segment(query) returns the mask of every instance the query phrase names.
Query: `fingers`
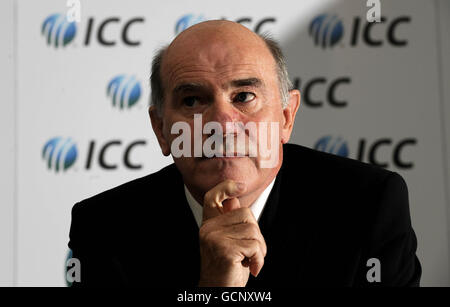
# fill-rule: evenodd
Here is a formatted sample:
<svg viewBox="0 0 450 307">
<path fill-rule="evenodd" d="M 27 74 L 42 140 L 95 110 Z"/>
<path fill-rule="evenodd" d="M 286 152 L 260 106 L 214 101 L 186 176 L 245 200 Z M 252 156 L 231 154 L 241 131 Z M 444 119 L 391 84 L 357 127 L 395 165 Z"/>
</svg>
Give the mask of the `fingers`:
<svg viewBox="0 0 450 307">
<path fill-rule="evenodd" d="M 207 217 L 205 220 L 205 211 L 203 214 L 203 221 L 202 226 L 205 226 L 206 229 L 211 229 L 219 227 L 225 227 L 238 224 L 253 224 L 257 226 L 258 223 L 252 212 L 250 208 L 244 207 L 245 208 L 240 208 L 221 215 L 218 212 L 216 218 L 208 220 Z M 211 210 L 218 211 L 215 209 L 209 209 Z M 210 218 L 215 217 L 211 216 Z"/>
<path fill-rule="evenodd" d="M 239 259 L 243 266 L 249 267 L 250 273 L 256 277 L 258 275 L 264 264 L 264 259 L 267 253 L 267 246 L 257 224 L 249 223 L 244 223 L 240 224 L 236 224 L 230 225 L 224 228 L 219 238 L 216 234 L 216 238 L 221 246 L 227 246 L 223 250 L 227 251 L 225 257 L 231 256 L 231 259 Z M 234 246 L 235 256 L 229 253 L 229 246 Z"/>
<path fill-rule="evenodd" d="M 256 277 L 258 275 L 264 264 L 264 259 L 267 253 L 267 246 L 258 226 L 252 223 L 247 223 L 243 224 L 232 225 L 227 228 L 227 237 L 236 240 L 237 244 L 241 247 L 242 252 L 245 257 L 243 261 L 243 266 L 248 266 L 252 275 Z"/>
<path fill-rule="evenodd" d="M 200 280 L 207 281 L 215 280 L 223 285 L 246 285 L 249 273 L 256 277 L 262 269 L 267 251 L 267 247 L 257 222 L 250 208 L 241 208 L 239 199 L 246 190 L 246 185 L 230 180 L 226 180 L 217 185 L 205 194 L 203 205 L 203 220 L 199 232 L 201 260 L 201 276 Z"/>
<path fill-rule="evenodd" d="M 264 254 L 258 241 L 254 240 L 239 240 L 240 251 L 245 258 L 242 263 L 246 266 L 249 266 L 250 272 L 255 278 L 258 275 L 262 268 L 264 264 Z"/>
<path fill-rule="evenodd" d="M 241 224 L 231 225 L 226 228 L 226 236 L 231 239 L 238 240 L 254 240 L 258 242 L 260 246 L 263 256 L 265 257 L 267 253 L 267 247 L 264 238 L 261 233 L 258 226 L 252 223 Z"/>
<path fill-rule="evenodd" d="M 215 216 L 225 213 L 222 202 L 228 199 L 236 198 L 244 192 L 246 188 L 244 183 L 239 183 L 232 180 L 225 180 L 217 185 L 205 194 L 204 198 L 203 207 L 203 221 Z M 238 207 L 236 201 L 232 201 L 230 204 L 231 209 L 236 209 L 232 207 Z"/>
<path fill-rule="evenodd" d="M 240 195 L 245 189 L 245 184 L 243 183 L 236 182 L 232 180 L 225 180 L 217 185 L 205 194 L 204 199 L 204 205 L 213 208 L 222 208 L 222 202 L 227 199 L 234 198 Z"/>
</svg>

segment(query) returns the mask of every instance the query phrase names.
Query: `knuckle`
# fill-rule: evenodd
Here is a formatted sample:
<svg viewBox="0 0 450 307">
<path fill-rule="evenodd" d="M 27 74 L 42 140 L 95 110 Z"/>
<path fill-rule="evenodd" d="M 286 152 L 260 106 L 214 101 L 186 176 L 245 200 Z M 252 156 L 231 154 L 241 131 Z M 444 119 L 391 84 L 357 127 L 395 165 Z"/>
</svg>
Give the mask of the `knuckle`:
<svg viewBox="0 0 450 307">
<path fill-rule="evenodd" d="M 254 251 L 258 252 L 260 249 L 260 243 L 256 240 L 252 240 L 251 243 L 251 247 Z"/>
<path fill-rule="evenodd" d="M 255 254 L 252 260 L 253 262 L 254 260 L 254 262 L 262 265 L 263 261 L 264 263 L 264 258 L 260 252 L 259 252 L 255 253 Z"/>
<path fill-rule="evenodd" d="M 249 223 L 253 222 L 253 214 L 250 208 L 246 207 L 244 207 L 234 211 L 237 216 L 239 216 L 240 220 L 245 223 Z"/>
<path fill-rule="evenodd" d="M 243 213 L 246 215 L 251 215 L 252 213 L 250 208 L 248 207 L 243 207 L 245 208 L 241 208 L 243 209 Z"/>
<path fill-rule="evenodd" d="M 264 258 L 267 254 L 267 246 L 265 242 L 263 244 L 263 252 Z"/>
<path fill-rule="evenodd" d="M 248 223 L 250 224 L 246 224 L 247 232 L 248 236 L 253 239 L 259 239 L 259 227 L 256 225 L 252 223 Z"/>
</svg>

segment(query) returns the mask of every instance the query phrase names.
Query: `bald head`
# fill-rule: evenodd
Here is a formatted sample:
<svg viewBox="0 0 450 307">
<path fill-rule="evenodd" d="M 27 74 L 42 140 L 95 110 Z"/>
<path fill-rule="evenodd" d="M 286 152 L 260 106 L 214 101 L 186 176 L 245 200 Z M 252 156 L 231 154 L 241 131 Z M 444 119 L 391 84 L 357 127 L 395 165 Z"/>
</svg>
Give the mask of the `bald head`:
<svg viewBox="0 0 450 307">
<path fill-rule="evenodd" d="M 172 42 L 167 49 L 167 58 L 181 51 L 183 54 L 191 52 L 196 53 L 200 52 L 206 48 L 220 48 L 227 46 L 230 48 L 250 48 L 255 49 L 260 48 L 266 52 L 270 57 L 270 52 L 262 38 L 241 24 L 225 20 L 210 20 L 194 25 L 181 32 Z"/>
<path fill-rule="evenodd" d="M 176 73 L 186 67 L 186 63 L 190 63 L 193 69 L 200 68 L 204 70 L 206 63 L 209 70 L 216 70 L 232 63 L 247 65 L 258 64 L 262 67 L 271 67 L 274 74 L 278 79 L 281 101 L 284 108 L 287 103 L 289 90 L 291 86 L 288 76 L 284 58 L 280 48 L 276 42 L 267 36 L 260 36 L 240 24 L 224 20 L 211 20 L 194 25 L 179 34 L 168 47 L 160 49 L 153 61 L 151 79 L 151 105 L 155 106 L 160 115 L 166 91 L 180 76 Z M 266 65 L 261 65 L 263 61 Z"/>
<path fill-rule="evenodd" d="M 176 44 L 182 44 L 191 41 L 195 43 L 206 43 L 205 39 L 221 40 L 225 41 L 231 39 L 231 40 L 250 39 L 254 42 L 259 42 L 263 43 L 262 39 L 255 33 L 239 23 L 225 20 L 211 20 L 196 24 L 183 31 L 178 35 L 176 37 L 169 46 L 169 49 L 178 45 Z"/>
</svg>

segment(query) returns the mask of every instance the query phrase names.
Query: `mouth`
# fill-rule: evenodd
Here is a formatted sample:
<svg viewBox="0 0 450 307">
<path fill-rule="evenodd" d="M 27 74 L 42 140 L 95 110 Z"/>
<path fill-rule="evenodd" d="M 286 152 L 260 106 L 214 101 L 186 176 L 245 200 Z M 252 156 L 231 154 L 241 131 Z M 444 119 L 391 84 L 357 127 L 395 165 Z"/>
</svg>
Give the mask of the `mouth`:
<svg viewBox="0 0 450 307">
<path fill-rule="evenodd" d="M 233 153 L 233 155 L 228 155 L 219 156 L 215 155 L 211 157 L 209 157 L 203 156 L 198 159 L 202 160 L 234 160 L 238 159 L 247 158 L 250 156 L 241 154 L 236 153 Z"/>
<path fill-rule="evenodd" d="M 216 159 L 223 160 L 229 160 L 243 158 L 248 157 L 249 153 L 244 144 L 239 144 L 234 148 L 227 148 L 226 143 L 221 143 L 216 146 L 216 148 L 209 151 L 202 151 L 201 160 L 212 160 Z"/>
</svg>

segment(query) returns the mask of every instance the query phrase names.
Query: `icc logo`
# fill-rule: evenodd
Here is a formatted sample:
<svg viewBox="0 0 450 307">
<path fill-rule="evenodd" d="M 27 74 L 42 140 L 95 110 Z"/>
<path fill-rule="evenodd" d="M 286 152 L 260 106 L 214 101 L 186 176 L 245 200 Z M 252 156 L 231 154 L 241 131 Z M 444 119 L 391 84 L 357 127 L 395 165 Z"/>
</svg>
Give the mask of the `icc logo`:
<svg viewBox="0 0 450 307">
<path fill-rule="evenodd" d="M 138 47 L 142 42 L 131 34 L 134 30 L 134 24 L 143 24 L 146 20 L 142 17 L 135 17 L 125 20 L 117 16 L 112 16 L 104 19 L 100 19 L 92 17 L 87 18 L 85 27 L 80 27 L 85 29 L 84 32 L 77 35 L 79 40 L 78 44 L 87 47 L 93 45 L 95 42 L 99 45 L 105 47 L 112 47 L 120 43 L 129 47 Z M 74 40 L 77 30 L 76 21 L 69 21 L 67 14 L 52 14 L 43 21 L 41 32 L 46 38 L 48 45 L 54 45 L 54 47 L 65 46 Z"/>
<path fill-rule="evenodd" d="M 386 45 L 393 47 L 404 47 L 408 45 L 408 40 L 402 37 L 398 33 L 400 25 L 411 23 L 411 17 L 407 16 L 400 16 L 390 19 L 380 16 L 379 22 L 364 22 L 359 16 L 355 16 L 351 24 L 347 24 L 348 36 L 345 40 L 349 39 L 347 44 L 352 47 L 356 47 L 362 44 L 368 47 L 380 47 Z M 344 26 L 342 20 L 333 15 L 323 14 L 314 18 L 309 25 L 309 34 L 314 41 L 315 45 L 324 49 L 334 47 L 337 43 L 343 39 L 344 33 Z M 379 31 L 375 31 L 374 28 L 379 29 Z"/>
<path fill-rule="evenodd" d="M 341 39 L 343 35 L 343 25 L 342 21 L 335 16 L 330 16 L 326 14 L 317 16 L 313 19 L 309 27 L 309 34 L 314 40 L 315 45 L 323 48 L 332 47 L 338 43 Z"/>
<path fill-rule="evenodd" d="M 85 160 L 84 165 L 84 170 L 91 170 L 95 166 L 104 170 L 113 170 L 118 168 L 120 162 L 116 159 L 122 159 L 124 167 L 131 170 L 137 170 L 142 168 L 143 166 L 132 159 L 132 155 L 137 147 L 141 147 L 147 144 L 145 139 L 135 140 L 127 144 L 123 144 L 123 141 L 119 139 L 108 140 L 102 144 L 98 144 L 97 140 L 90 140 L 87 147 L 87 151 L 85 155 L 82 154 L 78 155 L 78 149 L 74 141 L 70 138 L 54 137 L 45 143 L 42 153 L 42 158 L 45 160 L 49 170 L 54 170 L 56 173 L 64 171 L 71 167 L 77 159 L 81 161 Z M 106 159 L 111 148 L 114 150 L 119 150 L 123 153 L 121 158 L 116 156 L 115 160 L 110 158 Z"/>
<path fill-rule="evenodd" d="M 349 153 L 347 142 L 345 141 L 340 137 L 334 138 L 330 136 L 324 136 L 318 140 L 314 146 L 314 149 L 325 152 L 345 157 L 348 157 Z"/>
<path fill-rule="evenodd" d="M 76 160 L 77 156 L 77 148 L 74 142 L 70 138 L 54 137 L 47 142 L 44 146 L 42 153 L 42 157 L 47 163 L 48 169 L 53 169 L 57 172 L 66 170 L 73 165 Z"/>
<path fill-rule="evenodd" d="M 366 138 L 360 138 L 357 144 L 356 150 L 356 154 L 353 158 L 357 160 L 381 167 L 386 168 L 394 166 L 396 168 L 405 170 L 414 168 L 414 163 L 410 160 L 406 160 L 404 152 L 409 148 L 416 146 L 418 140 L 414 138 L 406 138 L 395 141 L 390 138 L 379 138 L 369 142 Z M 317 141 L 314 146 L 314 149 L 325 152 L 345 157 L 349 157 L 349 147 L 347 142 L 340 137 L 324 136 Z"/>
<path fill-rule="evenodd" d="M 177 21 L 175 28 L 175 34 L 177 35 L 186 29 L 193 25 L 201 22 L 205 20 L 204 16 L 200 15 L 196 16 L 192 14 L 188 14 L 183 16 Z"/>
<path fill-rule="evenodd" d="M 61 46 L 65 46 L 71 42 L 74 38 L 76 33 L 76 22 L 69 22 L 64 14 L 53 14 L 46 18 L 42 25 L 41 33 L 46 37 L 48 45 L 52 45 L 56 48 Z"/>
<path fill-rule="evenodd" d="M 141 87 L 139 83 L 134 76 L 118 75 L 111 80 L 108 84 L 107 89 L 107 93 L 108 97 L 112 100 L 112 105 L 121 109 L 125 107 L 129 108 L 136 104 L 139 99 L 141 95 Z"/>
</svg>

